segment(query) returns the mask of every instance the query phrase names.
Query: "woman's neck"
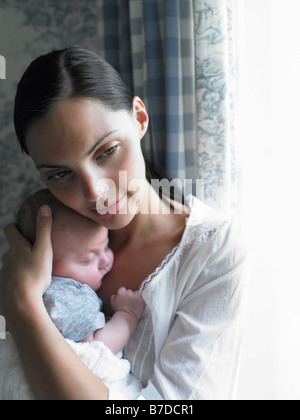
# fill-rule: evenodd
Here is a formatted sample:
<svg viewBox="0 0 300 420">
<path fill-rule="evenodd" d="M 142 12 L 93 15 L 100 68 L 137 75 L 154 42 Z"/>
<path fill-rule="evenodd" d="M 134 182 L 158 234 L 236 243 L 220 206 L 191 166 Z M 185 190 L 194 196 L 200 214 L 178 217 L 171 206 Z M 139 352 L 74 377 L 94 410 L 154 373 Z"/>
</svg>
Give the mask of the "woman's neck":
<svg viewBox="0 0 300 420">
<path fill-rule="evenodd" d="M 135 215 L 133 219 L 127 226 L 120 230 L 110 231 L 110 243 L 114 253 L 126 246 L 134 245 L 138 246 L 154 237 L 167 235 L 177 229 L 183 226 L 186 215 L 183 206 L 179 205 L 182 211 L 182 214 L 174 214 L 173 203 L 161 200 L 158 195 L 149 183 L 147 183 L 142 199 L 140 201 L 139 212 Z"/>
</svg>

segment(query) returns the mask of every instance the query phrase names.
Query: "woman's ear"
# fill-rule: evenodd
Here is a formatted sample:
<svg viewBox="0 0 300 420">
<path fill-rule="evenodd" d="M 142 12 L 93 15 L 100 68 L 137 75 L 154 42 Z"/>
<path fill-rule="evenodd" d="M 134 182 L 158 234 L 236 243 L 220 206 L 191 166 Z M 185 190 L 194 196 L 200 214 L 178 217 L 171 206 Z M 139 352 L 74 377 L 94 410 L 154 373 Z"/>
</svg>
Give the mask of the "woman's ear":
<svg viewBox="0 0 300 420">
<path fill-rule="evenodd" d="M 137 124 L 140 135 L 140 139 L 142 139 L 146 133 L 148 128 L 149 122 L 149 117 L 145 106 L 143 102 L 140 98 L 136 96 L 133 100 L 133 116 L 136 123 Z"/>
</svg>

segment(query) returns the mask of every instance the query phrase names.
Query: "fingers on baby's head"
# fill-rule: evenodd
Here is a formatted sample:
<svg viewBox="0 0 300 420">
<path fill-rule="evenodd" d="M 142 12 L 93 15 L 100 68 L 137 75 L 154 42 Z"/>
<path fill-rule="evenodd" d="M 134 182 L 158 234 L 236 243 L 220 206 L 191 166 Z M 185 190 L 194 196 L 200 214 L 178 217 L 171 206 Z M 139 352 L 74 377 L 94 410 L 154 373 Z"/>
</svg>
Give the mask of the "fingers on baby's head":
<svg viewBox="0 0 300 420">
<path fill-rule="evenodd" d="M 52 213 L 52 212 L 51 208 L 47 205 L 43 205 L 40 209 L 40 215 L 43 217 L 51 217 Z"/>
<path fill-rule="evenodd" d="M 38 213 L 42 207 L 41 211 L 46 212 L 44 217 L 46 217 L 47 212 L 47 208 L 51 209 L 50 216 L 53 212 L 53 216 L 62 208 L 65 206 L 57 200 L 48 189 L 44 189 L 38 191 L 29 197 L 21 206 L 17 214 L 17 219 L 16 223 L 19 230 L 32 244 L 35 242 L 36 232 L 36 222 Z"/>
<path fill-rule="evenodd" d="M 7 226 L 3 229 L 5 236 L 10 244 L 13 245 L 26 242 L 26 239 L 23 238 L 25 237 L 21 235 L 16 225 L 12 224 L 8 226 Z"/>
</svg>

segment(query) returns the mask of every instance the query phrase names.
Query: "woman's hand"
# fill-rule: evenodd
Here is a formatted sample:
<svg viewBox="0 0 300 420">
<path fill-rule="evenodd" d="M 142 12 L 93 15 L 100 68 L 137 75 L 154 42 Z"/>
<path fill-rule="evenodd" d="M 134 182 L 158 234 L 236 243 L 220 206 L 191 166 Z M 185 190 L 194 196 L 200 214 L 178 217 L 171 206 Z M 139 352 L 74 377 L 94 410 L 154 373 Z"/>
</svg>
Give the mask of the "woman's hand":
<svg viewBox="0 0 300 420">
<path fill-rule="evenodd" d="M 50 208 L 44 205 L 38 213 L 36 241 L 33 247 L 18 231 L 15 226 L 9 226 L 4 230 L 10 244 L 10 249 L 3 259 L 3 268 L 0 274 L 0 300 L 2 295 L 2 309 L 0 305 L 0 313 L 5 316 L 8 328 L 12 334 L 28 380 L 32 391 L 38 400 L 95 400 L 108 399 L 108 389 L 97 377 L 93 375 L 73 351 L 51 320 L 43 303 L 42 296 L 51 283 L 53 253 L 51 241 L 52 218 Z"/>
<path fill-rule="evenodd" d="M 36 239 L 34 247 L 20 234 L 16 226 L 12 225 L 5 228 L 4 232 L 10 244 L 10 250 L 2 257 L 3 267 L 0 273 L 0 312 L 6 319 L 9 329 L 9 325 L 16 317 L 17 311 L 27 310 L 28 305 L 32 302 L 41 299 L 44 293 L 51 283 L 52 264 L 53 254 L 51 240 L 52 218 L 51 209 L 47 206 L 42 206 L 37 216 Z"/>
</svg>

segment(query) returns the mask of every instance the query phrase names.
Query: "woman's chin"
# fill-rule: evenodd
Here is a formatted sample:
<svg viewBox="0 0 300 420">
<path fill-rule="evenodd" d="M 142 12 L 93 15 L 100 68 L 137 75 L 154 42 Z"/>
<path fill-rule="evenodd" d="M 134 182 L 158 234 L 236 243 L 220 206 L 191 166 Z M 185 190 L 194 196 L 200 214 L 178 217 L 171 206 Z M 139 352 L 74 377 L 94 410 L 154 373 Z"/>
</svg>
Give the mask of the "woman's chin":
<svg viewBox="0 0 300 420">
<path fill-rule="evenodd" d="M 92 220 L 101 225 L 111 230 L 117 230 L 122 229 L 129 225 L 137 214 L 139 213 L 139 208 L 136 202 L 136 197 L 130 197 L 129 199 L 125 196 L 118 202 L 116 206 L 112 206 L 112 208 L 105 212 L 105 209 L 91 210 L 88 213 L 88 217 Z"/>
<path fill-rule="evenodd" d="M 119 230 L 124 228 L 130 224 L 134 218 L 136 216 L 133 214 L 114 214 L 116 215 L 111 215 L 111 217 L 96 219 L 98 218 L 93 219 L 98 223 L 110 230 Z"/>
</svg>

